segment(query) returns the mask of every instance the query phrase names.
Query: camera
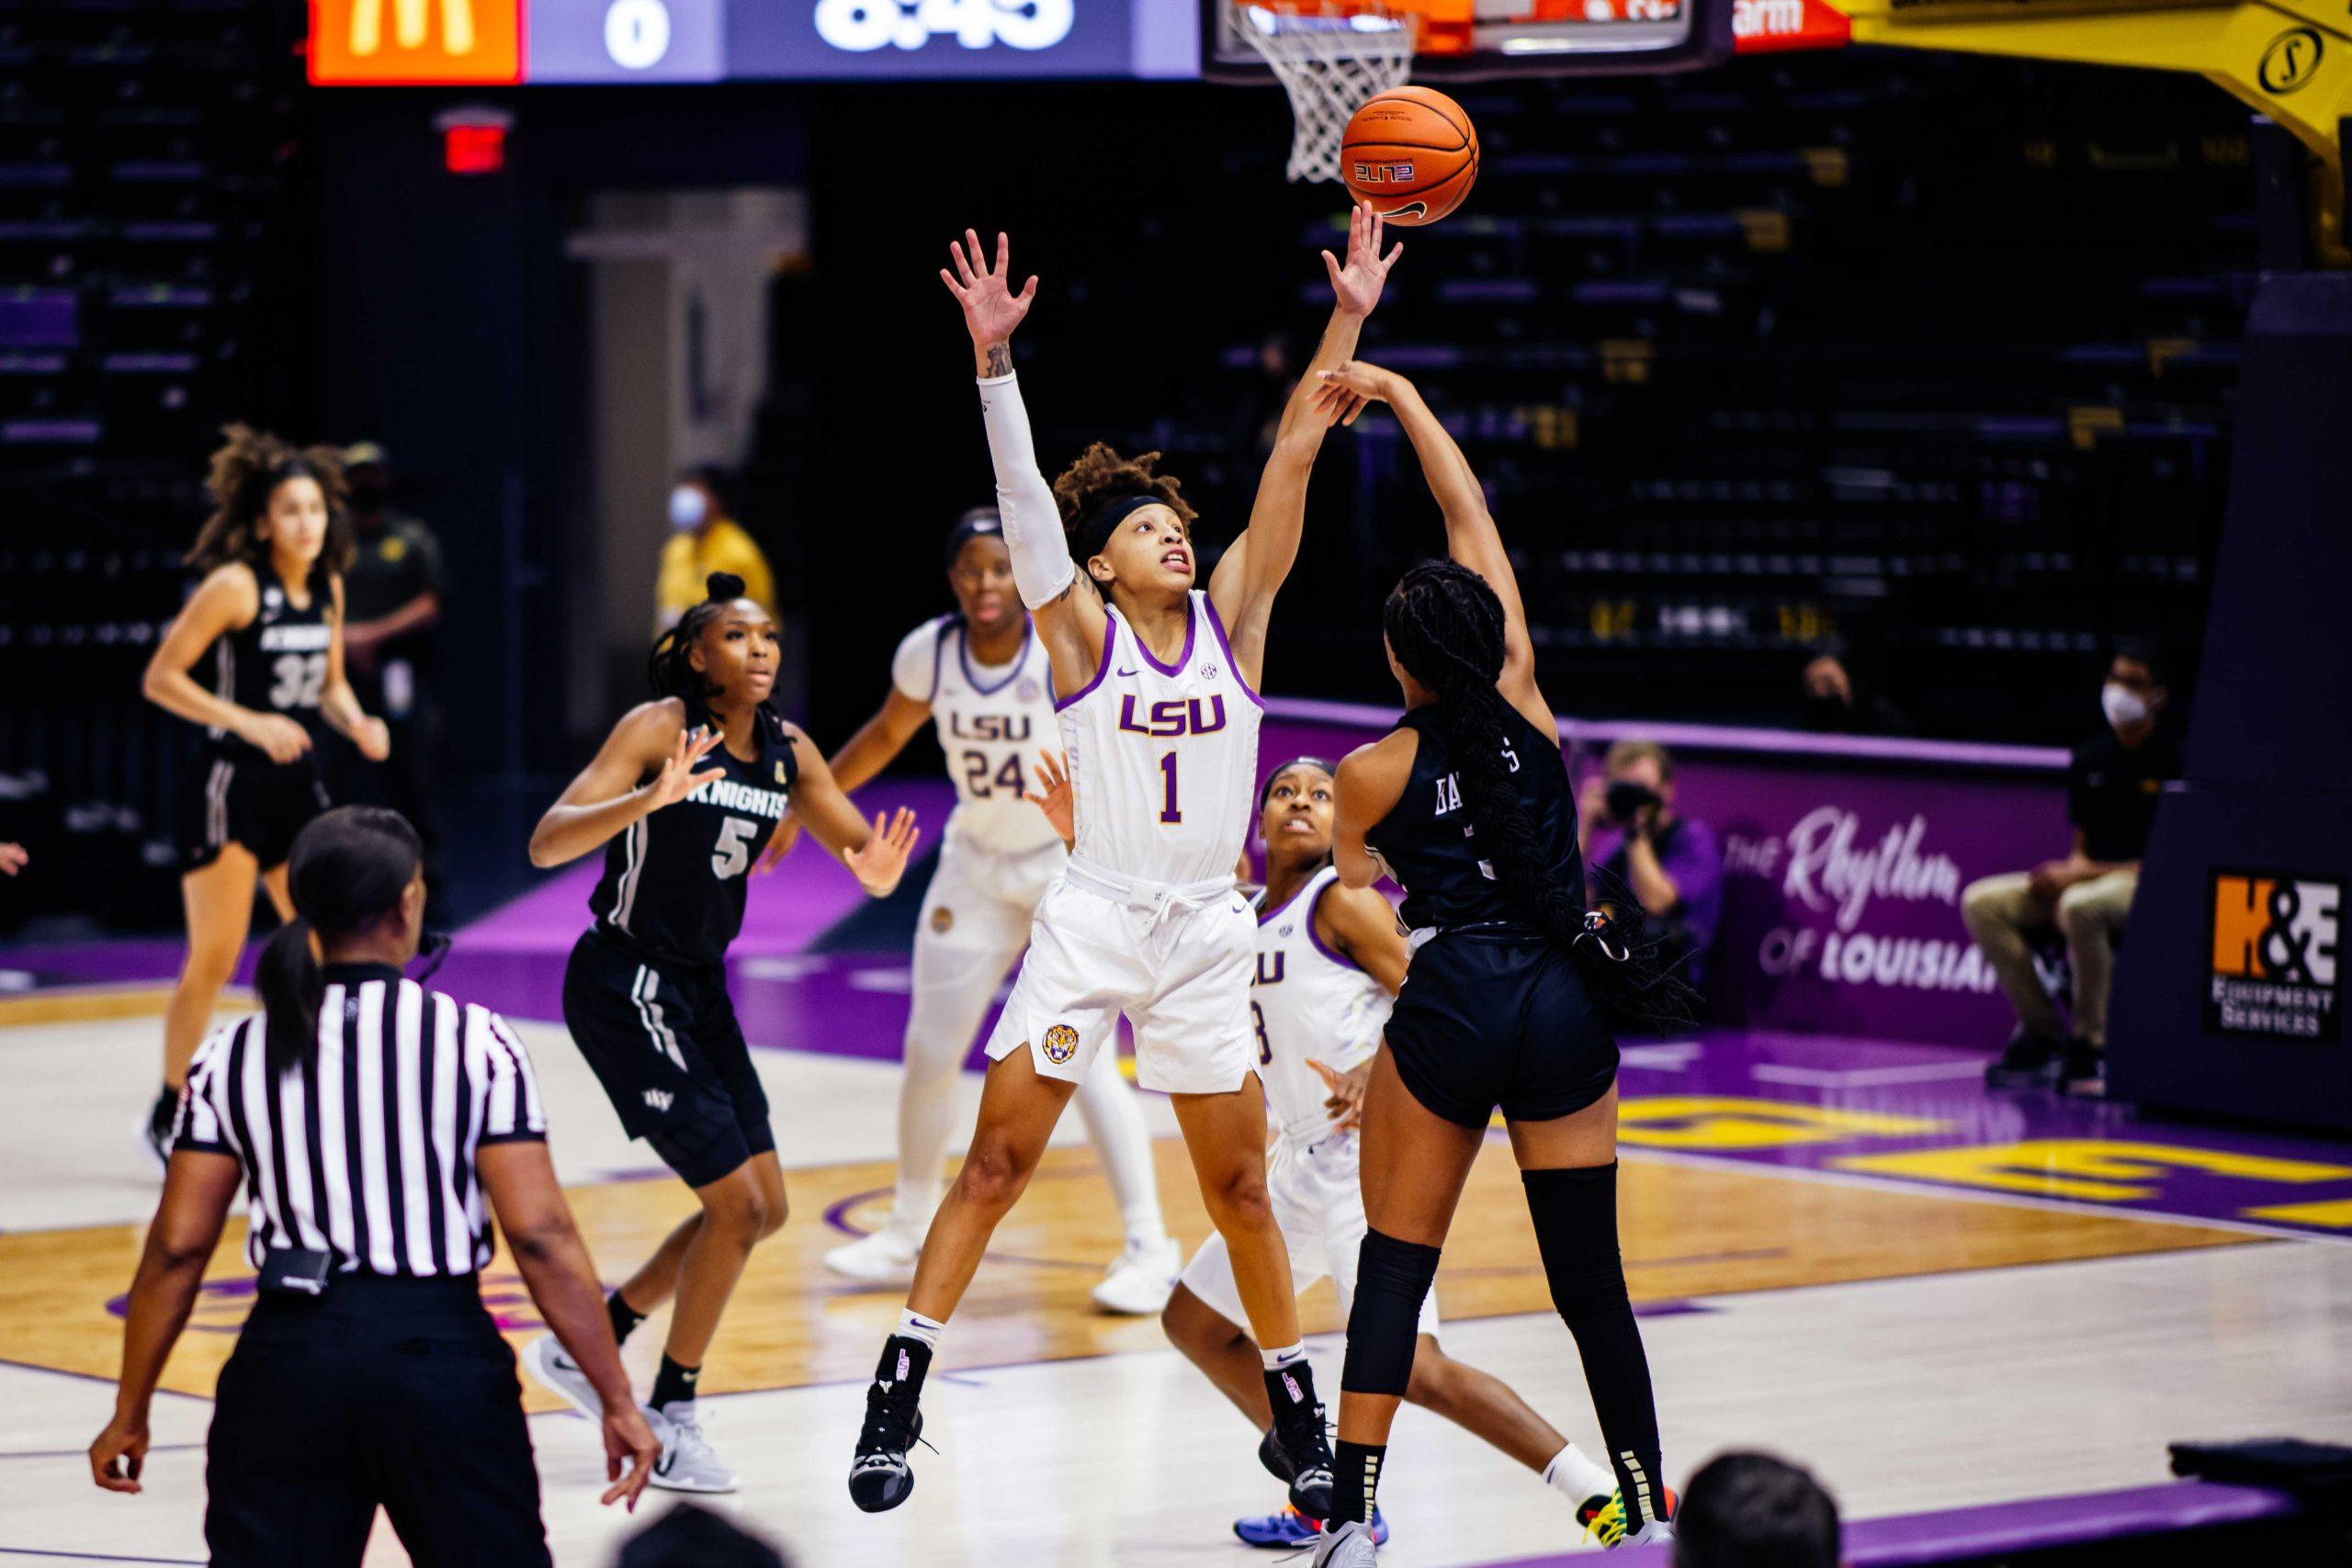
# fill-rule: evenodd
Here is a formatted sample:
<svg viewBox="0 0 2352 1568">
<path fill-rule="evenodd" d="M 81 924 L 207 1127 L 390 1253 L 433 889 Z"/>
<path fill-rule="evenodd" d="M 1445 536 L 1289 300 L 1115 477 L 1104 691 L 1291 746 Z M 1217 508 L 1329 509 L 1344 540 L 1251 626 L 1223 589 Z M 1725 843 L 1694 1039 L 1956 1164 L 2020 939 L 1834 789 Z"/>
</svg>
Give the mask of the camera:
<svg viewBox="0 0 2352 1568">
<path fill-rule="evenodd" d="M 1605 796 L 1605 810 L 1610 820 L 1620 825 L 1631 825 L 1643 809 L 1659 805 L 1662 799 L 1657 793 L 1636 782 L 1622 780 L 1609 784 Z"/>
</svg>

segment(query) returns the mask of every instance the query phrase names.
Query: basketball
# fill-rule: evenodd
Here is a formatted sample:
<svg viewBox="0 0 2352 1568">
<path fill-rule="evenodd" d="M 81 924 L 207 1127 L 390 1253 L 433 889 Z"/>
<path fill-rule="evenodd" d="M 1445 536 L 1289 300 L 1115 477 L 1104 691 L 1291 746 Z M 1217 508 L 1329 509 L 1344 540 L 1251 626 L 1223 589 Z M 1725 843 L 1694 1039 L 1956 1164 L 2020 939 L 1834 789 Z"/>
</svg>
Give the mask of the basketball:
<svg viewBox="0 0 2352 1568">
<path fill-rule="evenodd" d="M 1433 223 L 1457 209 L 1476 181 L 1479 161 L 1478 139 L 1468 116 L 1453 98 L 1425 86 L 1407 85 L 1383 92 L 1366 101 L 1351 118 L 1342 141 L 1340 174 L 1348 189 L 1393 225 L 1418 226 Z"/>
</svg>

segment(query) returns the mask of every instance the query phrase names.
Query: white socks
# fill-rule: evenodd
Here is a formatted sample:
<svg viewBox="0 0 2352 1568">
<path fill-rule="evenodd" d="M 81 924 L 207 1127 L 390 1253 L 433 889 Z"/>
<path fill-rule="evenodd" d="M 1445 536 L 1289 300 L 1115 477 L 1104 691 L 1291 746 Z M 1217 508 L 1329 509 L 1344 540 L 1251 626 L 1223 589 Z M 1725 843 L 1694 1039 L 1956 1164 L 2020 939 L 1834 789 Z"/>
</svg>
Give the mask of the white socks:
<svg viewBox="0 0 2352 1568">
<path fill-rule="evenodd" d="M 1305 1360 L 1307 1353 L 1303 1341 L 1288 1347 L 1276 1349 L 1261 1349 L 1261 1362 L 1264 1371 L 1276 1371 Z"/>
<path fill-rule="evenodd" d="M 908 1309 L 904 1309 L 893 1332 L 898 1336 L 915 1340 L 935 1351 L 945 1325 Z"/>
<path fill-rule="evenodd" d="M 1578 1506 L 1596 1496 L 1606 1498 L 1614 1494 L 1617 1484 L 1613 1472 L 1585 1455 L 1572 1443 L 1568 1443 L 1544 1470 L 1544 1481 Z"/>
</svg>

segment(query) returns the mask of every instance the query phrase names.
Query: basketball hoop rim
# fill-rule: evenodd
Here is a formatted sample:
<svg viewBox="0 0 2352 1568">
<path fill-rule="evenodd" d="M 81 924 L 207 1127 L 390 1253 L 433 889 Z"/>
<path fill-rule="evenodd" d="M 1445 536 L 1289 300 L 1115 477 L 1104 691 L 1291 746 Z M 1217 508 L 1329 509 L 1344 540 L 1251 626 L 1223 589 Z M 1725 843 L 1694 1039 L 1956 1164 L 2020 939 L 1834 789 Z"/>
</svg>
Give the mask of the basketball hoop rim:
<svg viewBox="0 0 2352 1568">
<path fill-rule="evenodd" d="M 1410 73 L 1412 80 L 1431 84 L 1466 83 L 1531 77 L 1612 76 L 1672 73 L 1723 65 L 1734 57 L 1733 0 L 1685 0 L 1696 12 L 1690 37 L 1681 44 L 1649 54 L 1615 56 L 1602 54 L 1455 57 L 1416 52 Z M 1216 44 L 1235 0 L 1198 0 L 1202 62 L 1200 80 L 1221 85 L 1260 87 L 1282 85 L 1272 65 L 1251 50 L 1247 60 L 1223 58 Z"/>
</svg>

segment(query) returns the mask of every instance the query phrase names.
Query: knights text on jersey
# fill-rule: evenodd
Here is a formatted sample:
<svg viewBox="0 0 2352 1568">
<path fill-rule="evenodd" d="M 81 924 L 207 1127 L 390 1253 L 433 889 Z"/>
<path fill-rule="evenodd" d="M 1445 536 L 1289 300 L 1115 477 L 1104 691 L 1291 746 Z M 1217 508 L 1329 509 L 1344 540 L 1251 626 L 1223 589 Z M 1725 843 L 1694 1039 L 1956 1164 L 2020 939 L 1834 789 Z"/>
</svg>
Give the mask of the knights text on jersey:
<svg viewBox="0 0 2352 1568">
<path fill-rule="evenodd" d="M 1206 592 L 1193 591 L 1185 643 L 1174 663 L 1162 664 L 1150 654 L 1115 609 L 1110 609 L 1102 658 L 1094 677 L 1082 690 L 1057 705 L 1075 791 L 1075 857 L 1115 874 L 1158 884 L 1193 884 L 1230 877 L 1254 812 L 1257 741 L 1262 713 L 1260 699 L 1236 670 L 1225 630 Z"/>
<path fill-rule="evenodd" d="M 1328 948 L 1316 934 L 1314 924 L 1318 901 L 1339 881 L 1336 867 L 1325 866 L 1278 909 L 1259 908 L 1255 973 L 1250 999 L 1260 1076 L 1283 1136 L 1300 1146 L 1312 1145 L 1330 1132 L 1327 1089 L 1308 1060 L 1344 1073 L 1375 1051 L 1392 1001 L 1384 987 L 1358 966 Z"/>
<path fill-rule="evenodd" d="M 332 590 L 327 573 L 313 573 L 306 605 L 296 607 L 273 569 L 256 571 L 259 609 L 247 626 L 224 631 L 214 644 L 214 695 L 254 712 L 281 714 L 316 730 L 321 697 L 328 674 L 333 633 L 329 619 Z M 244 746 L 215 728 L 209 732 L 212 741 Z"/>
<path fill-rule="evenodd" d="M 1408 928 L 1452 929 L 1472 926 L 1524 926 L 1523 918 L 1510 905 L 1488 861 L 1483 858 L 1439 710 L 1434 705 L 1410 710 L 1399 723 L 1419 738 L 1409 778 L 1398 803 L 1365 834 L 1368 845 L 1382 855 L 1406 896 L 1400 913 Z M 1584 887 L 1573 796 L 1558 741 L 1505 703 L 1502 754 L 1536 840 L 1562 886 Z"/>
<path fill-rule="evenodd" d="M 748 762 L 721 744 L 708 754 L 702 767 L 718 766 L 726 775 L 642 818 L 606 844 L 603 874 L 593 893 L 590 906 L 599 931 L 654 957 L 699 964 L 718 964 L 741 927 L 748 874 L 787 809 L 797 766 L 780 721 L 763 708 L 759 715 L 760 755 Z M 689 708 L 688 728 L 704 722 L 709 716 Z"/>
<path fill-rule="evenodd" d="M 953 614 L 919 626 L 902 641 L 893 662 L 893 683 L 904 697 L 928 704 L 958 799 L 946 830 L 994 853 L 1023 854 L 1059 840 L 1043 813 L 1023 797 L 1041 786 L 1035 773 L 1038 752 L 1055 748 L 1057 737 L 1048 657 L 1032 630 L 1009 665 L 989 666 L 972 660 L 964 617 Z"/>
</svg>

